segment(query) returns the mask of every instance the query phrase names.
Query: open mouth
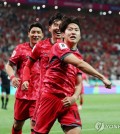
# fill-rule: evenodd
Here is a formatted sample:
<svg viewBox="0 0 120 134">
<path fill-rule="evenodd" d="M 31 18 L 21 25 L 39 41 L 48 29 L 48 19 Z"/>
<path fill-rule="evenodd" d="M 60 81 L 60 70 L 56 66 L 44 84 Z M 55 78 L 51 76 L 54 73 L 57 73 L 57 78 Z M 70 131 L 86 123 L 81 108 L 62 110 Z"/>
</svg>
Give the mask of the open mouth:
<svg viewBox="0 0 120 134">
<path fill-rule="evenodd" d="M 39 41 L 39 37 L 33 37 L 33 40 L 37 41 L 38 39 Z"/>
<path fill-rule="evenodd" d="M 55 31 L 56 34 L 60 36 L 61 34 L 61 32 L 59 31 Z"/>
<path fill-rule="evenodd" d="M 70 36 L 71 41 L 72 40 L 75 40 L 76 38 L 76 36 Z"/>
</svg>

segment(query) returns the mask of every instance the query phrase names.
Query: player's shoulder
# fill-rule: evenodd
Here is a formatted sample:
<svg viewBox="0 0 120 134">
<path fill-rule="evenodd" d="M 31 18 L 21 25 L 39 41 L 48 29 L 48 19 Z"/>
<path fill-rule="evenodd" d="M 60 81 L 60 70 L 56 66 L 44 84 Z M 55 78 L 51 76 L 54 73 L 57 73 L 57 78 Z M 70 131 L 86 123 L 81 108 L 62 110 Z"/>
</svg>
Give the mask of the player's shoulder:
<svg viewBox="0 0 120 134">
<path fill-rule="evenodd" d="M 45 40 L 41 40 L 35 45 L 38 49 L 38 47 L 42 47 L 44 43 L 45 45 L 48 41 L 48 39 L 43 39 Z"/>
<path fill-rule="evenodd" d="M 65 42 L 59 41 L 53 45 L 55 46 L 53 47 L 56 47 L 62 50 L 64 49 L 68 49 L 68 48 L 67 44 L 63 43 Z"/>
<path fill-rule="evenodd" d="M 27 46 L 31 46 L 29 44 L 29 42 L 23 42 L 25 43 L 21 43 L 16 46 L 16 48 L 22 48 Z"/>
<path fill-rule="evenodd" d="M 49 50 L 52 46 L 51 42 L 49 38 L 47 38 L 41 41 L 37 44 L 36 45 L 37 49 L 44 51 L 45 50 Z"/>
<path fill-rule="evenodd" d="M 24 52 L 22 51 L 25 50 L 29 47 L 30 47 L 29 43 L 27 42 L 19 44 L 18 44 L 13 51 L 11 57 L 14 57 L 17 53 L 17 55 Z"/>
<path fill-rule="evenodd" d="M 50 42 L 50 38 L 47 38 L 42 41 L 44 42 Z"/>
<path fill-rule="evenodd" d="M 46 47 L 49 46 L 47 47 L 51 46 L 50 47 L 53 45 L 50 38 L 46 38 L 43 42 L 44 46 Z"/>
<path fill-rule="evenodd" d="M 77 48 L 76 53 L 79 57 L 79 58 L 83 59 L 83 57 L 79 50 Z"/>
</svg>

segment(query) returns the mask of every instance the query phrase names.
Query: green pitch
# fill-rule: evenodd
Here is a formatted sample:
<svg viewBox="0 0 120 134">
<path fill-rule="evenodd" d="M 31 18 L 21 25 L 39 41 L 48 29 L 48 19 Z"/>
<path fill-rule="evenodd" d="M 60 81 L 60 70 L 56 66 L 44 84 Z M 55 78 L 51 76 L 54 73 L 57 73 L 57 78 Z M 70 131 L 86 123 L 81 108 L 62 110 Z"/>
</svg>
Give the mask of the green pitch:
<svg viewBox="0 0 120 134">
<path fill-rule="evenodd" d="M 120 94 L 112 94 L 110 95 L 84 95 L 84 103 L 83 108 L 80 112 L 81 117 L 83 126 L 82 130 L 82 134 L 120 134 Z M 0 109 L 0 134 L 10 134 L 13 121 L 13 112 L 14 96 L 10 96 L 10 100 L 9 102 L 8 109 L 6 110 Z M 59 122 L 58 124 L 57 120 L 50 132 L 50 134 L 63 134 L 63 132 L 60 127 Z M 29 120 L 27 120 L 24 126 L 23 130 L 23 134 L 30 134 L 30 129 L 29 124 L 30 126 Z"/>
</svg>

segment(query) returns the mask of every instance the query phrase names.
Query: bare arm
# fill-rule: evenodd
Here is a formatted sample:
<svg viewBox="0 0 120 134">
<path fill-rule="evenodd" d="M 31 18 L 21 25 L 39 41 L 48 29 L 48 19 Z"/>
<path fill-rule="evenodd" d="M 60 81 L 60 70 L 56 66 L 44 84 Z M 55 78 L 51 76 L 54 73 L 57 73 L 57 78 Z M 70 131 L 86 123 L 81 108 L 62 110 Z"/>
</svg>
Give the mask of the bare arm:
<svg viewBox="0 0 120 134">
<path fill-rule="evenodd" d="M 5 67 L 7 73 L 9 77 L 13 76 L 14 75 L 14 71 L 13 67 L 14 65 L 10 62 L 8 62 Z"/>
<path fill-rule="evenodd" d="M 15 72 L 13 68 L 14 68 L 12 63 L 10 62 L 8 62 L 5 67 L 7 73 L 10 78 L 11 81 L 13 86 L 16 87 L 18 87 L 20 83 L 20 79 L 16 77 L 15 76 L 14 72 Z"/>
<path fill-rule="evenodd" d="M 76 101 L 79 97 L 80 93 L 82 89 L 82 81 L 83 83 L 82 79 L 82 75 L 83 74 L 77 76 L 77 82 L 75 88 L 75 94 L 74 92 L 73 96 L 75 99 Z"/>
<path fill-rule="evenodd" d="M 98 79 L 102 80 L 105 85 L 106 88 L 111 88 L 111 82 L 96 70 L 90 65 L 86 62 L 80 59 L 73 54 L 71 54 L 69 55 L 64 58 L 64 62 L 71 64 L 75 66 L 84 72 L 88 74 L 98 78 Z"/>
<path fill-rule="evenodd" d="M 77 78 L 77 84 L 76 82 L 75 90 L 74 94 L 70 97 L 65 97 L 62 101 L 64 106 L 66 107 L 71 105 L 76 102 L 76 101 L 79 97 L 80 93 L 82 89 L 82 75 L 78 75 Z"/>
</svg>

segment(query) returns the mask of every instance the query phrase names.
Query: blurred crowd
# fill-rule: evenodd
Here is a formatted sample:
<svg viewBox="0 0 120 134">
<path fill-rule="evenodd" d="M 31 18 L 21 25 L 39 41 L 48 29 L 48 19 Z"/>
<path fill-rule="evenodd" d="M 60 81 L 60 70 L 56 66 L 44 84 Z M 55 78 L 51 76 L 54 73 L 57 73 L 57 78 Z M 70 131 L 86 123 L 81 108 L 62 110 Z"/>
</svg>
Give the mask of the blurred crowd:
<svg viewBox="0 0 120 134">
<path fill-rule="evenodd" d="M 89 3 L 93 3 L 106 4 L 116 5 L 120 5 L 120 0 L 79 0 L 84 3 L 88 2 Z"/>
<path fill-rule="evenodd" d="M 112 16 L 112 15 L 101 16 L 99 15 L 93 15 L 89 13 L 84 13 L 84 19 L 81 20 L 81 28 L 82 38 L 79 44 L 78 45 L 79 51 L 82 53 L 85 60 L 103 74 L 110 79 L 120 79 L 120 25 L 119 27 L 120 22 L 119 15 Z M 19 7 L 1 7 L 0 10 L 0 68 L 2 68 L 2 63 L 8 61 L 8 59 L 16 45 L 23 42 L 27 41 L 27 32 L 29 24 L 30 24 L 35 21 L 40 21 L 41 23 L 44 27 L 45 33 L 45 37 L 46 37 L 50 36 L 48 30 L 48 19 L 54 11 L 38 11 L 26 9 L 23 9 Z M 80 14 L 76 13 L 73 13 L 74 16 L 78 16 Z M 67 12 L 64 11 L 64 15 L 66 12 L 66 14 L 71 15 Z M 93 79 L 92 77 L 89 78 Z"/>
</svg>

